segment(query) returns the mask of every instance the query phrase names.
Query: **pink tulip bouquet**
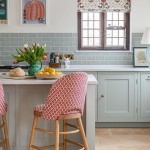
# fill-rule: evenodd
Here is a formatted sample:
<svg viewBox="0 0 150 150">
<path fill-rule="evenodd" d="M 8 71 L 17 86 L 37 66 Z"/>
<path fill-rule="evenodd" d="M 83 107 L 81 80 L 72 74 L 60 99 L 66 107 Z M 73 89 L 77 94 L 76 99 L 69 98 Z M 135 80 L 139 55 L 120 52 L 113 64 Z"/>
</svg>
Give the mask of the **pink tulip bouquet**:
<svg viewBox="0 0 150 150">
<path fill-rule="evenodd" d="M 38 43 L 33 43 L 32 46 L 28 46 L 28 44 L 25 44 L 23 49 L 16 49 L 17 53 L 17 55 L 12 55 L 14 59 L 14 62 L 13 63 L 26 62 L 30 64 L 35 64 L 39 61 L 43 60 L 47 60 L 48 58 L 48 54 L 49 53 L 45 52 L 46 48 L 46 44 L 42 46 Z"/>
</svg>

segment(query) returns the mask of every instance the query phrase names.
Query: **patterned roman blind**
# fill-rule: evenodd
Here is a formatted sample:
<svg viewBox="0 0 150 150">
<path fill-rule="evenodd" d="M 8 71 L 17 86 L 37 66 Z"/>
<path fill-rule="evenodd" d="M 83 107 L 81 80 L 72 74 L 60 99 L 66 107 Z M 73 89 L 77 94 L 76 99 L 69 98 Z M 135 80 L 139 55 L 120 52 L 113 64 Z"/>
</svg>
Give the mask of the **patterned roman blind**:
<svg viewBox="0 0 150 150">
<path fill-rule="evenodd" d="M 129 0 L 77 0 L 78 6 L 77 4 L 78 8 L 78 11 L 81 12 L 130 12 L 131 5 L 131 1 Z"/>
</svg>

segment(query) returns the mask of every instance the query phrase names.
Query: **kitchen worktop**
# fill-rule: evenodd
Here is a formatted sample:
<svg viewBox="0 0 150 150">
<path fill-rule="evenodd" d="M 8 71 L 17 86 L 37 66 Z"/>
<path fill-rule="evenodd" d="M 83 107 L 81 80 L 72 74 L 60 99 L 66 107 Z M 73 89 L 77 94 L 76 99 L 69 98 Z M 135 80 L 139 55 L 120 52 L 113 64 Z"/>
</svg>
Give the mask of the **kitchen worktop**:
<svg viewBox="0 0 150 150">
<path fill-rule="evenodd" d="M 136 72 L 138 71 L 142 72 L 146 71 L 150 71 L 150 67 L 135 67 L 132 65 L 70 65 L 70 68 L 64 68 L 63 64 L 61 67 L 62 68 L 56 68 L 56 70 L 61 71 L 121 71 L 119 72 L 130 71 Z M 12 69 L 17 67 L 15 66 L 1 66 L 0 64 L 0 72 L 9 72 L 11 68 Z M 22 67 L 20 68 L 27 70 L 28 66 L 22 66 L 24 65 L 18 67 Z M 47 65 L 42 65 L 44 66 L 41 68 L 45 69 L 43 68 L 47 66 Z"/>
<path fill-rule="evenodd" d="M 63 68 L 59 68 L 56 70 L 63 71 L 134 71 L 132 72 L 136 71 L 134 72 L 141 71 L 150 71 L 150 68 L 148 67 L 135 67 L 131 65 L 71 65 L 70 68 L 66 68 L 62 67 Z"/>
<path fill-rule="evenodd" d="M 137 71 L 135 72 L 140 71 L 150 71 L 150 67 L 135 67 L 131 65 L 71 65 L 70 68 L 66 68 L 62 67 L 63 68 L 57 68 L 57 70 L 62 71 Z"/>
</svg>

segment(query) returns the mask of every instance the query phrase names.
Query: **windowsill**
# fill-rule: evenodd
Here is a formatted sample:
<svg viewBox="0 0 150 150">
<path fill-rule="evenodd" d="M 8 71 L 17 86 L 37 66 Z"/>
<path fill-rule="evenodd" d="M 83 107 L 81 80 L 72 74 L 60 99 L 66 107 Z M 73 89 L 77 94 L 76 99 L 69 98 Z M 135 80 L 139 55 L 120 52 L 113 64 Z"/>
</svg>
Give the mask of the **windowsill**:
<svg viewBox="0 0 150 150">
<path fill-rule="evenodd" d="M 96 51 L 92 50 L 77 50 L 74 52 L 79 53 L 92 53 L 90 52 L 94 53 L 92 52 L 97 53 L 105 53 L 110 52 L 108 53 L 113 52 L 111 53 L 120 52 L 122 53 L 123 52 L 129 52 L 133 53 L 133 51 L 129 50 L 130 51 L 126 50 L 120 51 L 121 50 L 116 50 L 110 51 L 112 50 L 102 51 L 98 51 L 94 50 Z"/>
</svg>

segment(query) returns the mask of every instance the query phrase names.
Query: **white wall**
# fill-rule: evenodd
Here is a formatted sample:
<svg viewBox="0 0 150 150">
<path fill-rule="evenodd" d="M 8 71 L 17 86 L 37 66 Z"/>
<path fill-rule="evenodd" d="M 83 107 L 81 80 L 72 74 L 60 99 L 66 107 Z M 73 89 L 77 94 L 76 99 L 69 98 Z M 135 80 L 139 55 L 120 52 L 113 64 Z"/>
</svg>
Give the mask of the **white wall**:
<svg viewBox="0 0 150 150">
<path fill-rule="evenodd" d="M 132 2 L 131 18 L 131 28 L 132 26 L 131 31 L 134 33 L 143 33 L 146 27 L 150 27 L 150 0 L 131 0 Z"/>
<path fill-rule="evenodd" d="M 76 33 L 77 31 L 77 24 L 76 1 L 78 0 L 47 0 L 47 12 L 48 16 L 47 21 L 47 25 L 21 25 L 21 0 L 9 0 L 10 4 L 9 5 L 9 25 L 0 25 L 0 33 L 7 32 L 12 33 L 10 32 L 21 33 L 19 32 L 26 33 L 38 33 L 42 32 L 53 33 Z M 134 33 L 143 32 L 146 27 L 150 25 L 150 0 L 130 0 L 132 1 L 131 22 L 131 31 Z"/>
<path fill-rule="evenodd" d="M 13 32 L 18 33 L 22 32 L 23 33 L 39 33 L 43 32 L 42 33 L 48 32 L 46 33 L 63 33 L 61 32 L 68 33 L 76 33 L 77 31 L 77 21 L 76 0 L 47 0 L 47 23 L 48 21 L 47 25 L 31 25 L 27 24 L 25 25 L 21 25 L 21 0 L 9 0 L 9 24 L 7 25 L 0 25 L 0 33 L 6 32 L 13 33 Z"/>
</svg>

